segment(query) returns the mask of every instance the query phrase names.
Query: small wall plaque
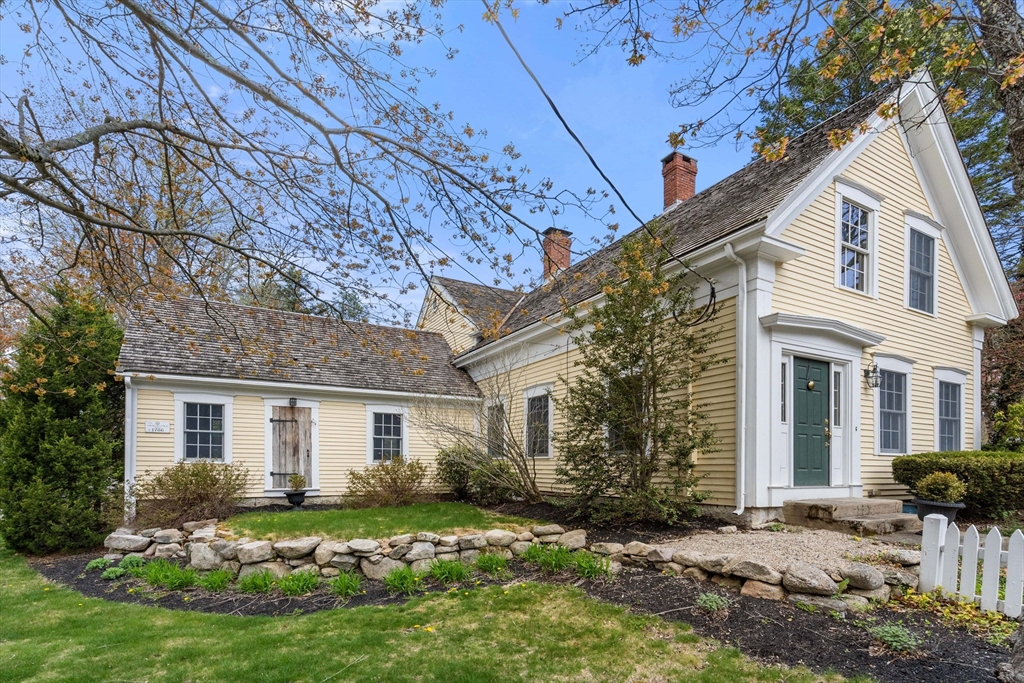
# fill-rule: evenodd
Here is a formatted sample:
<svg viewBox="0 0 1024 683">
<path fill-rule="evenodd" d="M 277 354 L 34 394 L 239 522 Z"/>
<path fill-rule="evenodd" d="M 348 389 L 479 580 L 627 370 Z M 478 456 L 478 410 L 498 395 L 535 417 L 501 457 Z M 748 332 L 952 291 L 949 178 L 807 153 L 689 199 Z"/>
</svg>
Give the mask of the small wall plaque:
<svg viewBox="0 0 1024 683">
<path fill-rule="evenodd" d="M 145 433 L 170 433 L 170 421 L 145 421 Z"/>
</svg>

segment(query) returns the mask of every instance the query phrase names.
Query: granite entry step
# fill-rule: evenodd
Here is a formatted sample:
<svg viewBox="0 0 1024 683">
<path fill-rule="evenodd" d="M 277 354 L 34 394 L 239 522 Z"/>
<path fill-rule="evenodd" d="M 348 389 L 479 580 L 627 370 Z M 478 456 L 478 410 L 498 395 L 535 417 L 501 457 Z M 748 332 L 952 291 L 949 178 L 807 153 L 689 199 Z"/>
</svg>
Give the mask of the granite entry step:
<svg viewBox="0 0 1024 683">
<path fill-rule="evenodd" d="M 830 530 L 864 536 L 916 532 L 923 527 L 916 515 L 903 513 L 903 501 L 898 499 L 870 498 L 836 498 L 832 499 L 815 499 L 793 500 L 785 502 L 783 509 L 784 523 L 805 527 Z"/>
</svg>

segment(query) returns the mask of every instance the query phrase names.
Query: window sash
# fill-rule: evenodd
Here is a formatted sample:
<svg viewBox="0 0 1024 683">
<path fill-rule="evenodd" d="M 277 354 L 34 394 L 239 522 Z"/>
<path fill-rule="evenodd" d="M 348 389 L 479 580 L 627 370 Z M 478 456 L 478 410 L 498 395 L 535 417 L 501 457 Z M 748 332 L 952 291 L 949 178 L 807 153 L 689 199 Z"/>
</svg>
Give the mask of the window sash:
<svg viewBox="0 0 1024 683">
<path fill-rule="evenodd" d="M 385 462 L 404 455 L 403 422 L 403 417 L 401 413 L 389 413 L 373 412 L 372 460 L 376 462 Z"/>
<path fill-rule="evenodd" d="M 935 239 L 916 230 L 910 230 L 909 265 L 909 306 L 914 309 L 929 313 L 934 313 L 934 305 Z"/>
<path fill-rule="evenodd" d="M 784 424 L 787 420 L 788 415 L 787 406 L 787 402 L 788 364 L 784 361 L 781 365 L 782 372 L 781 391 L 781 420 Z"/>
<path fill-rule="evenodd" d="M 224 461 L 224 404 L 190 403 L 186 402 L 184 406 L 185 424 L 183 429 L 184 443 L 184 459 L 193 461 L 202 460 Z"/>
<path fill-rule="evenodd" d="M 841 426 L 841 383 L 842 375 L 841 371 L 833 371 L 833 427 L 837 427 Z"/>
<path fill-rule="evenodd" d="M 505 429 L 506 425 L 505 406 L 501 403 L 497 403 L 487 408 L 487 430 L 486 443 L 488 455 L 493 458 L 505 458 Z"/>
<path fill-rule="evenodd" d="M 907 453 L 907 402 L 906 398 L 907 380 L 906 374 L 883 370 L 880 373 L 880 383 L 878 396 L 879 404 L 879 429 L 880 451 L 888 453 Z"/>
<path fill-rule="evenodd" d="M 866 292 L 870 257 L 870 210 L 863 208 L 844 199 L 841 206 L 840 229 L 841 246 L 840 263 L 840 285 L 860 292 Z"/>
<path fill-rule="evenodd" d="M 961 446 L 961 385 L 953 383 L 939 381 L 939 387 L 938 408 L 939 412 L 939 450 L 944 451 L 951 451 L 960 450 Z"/>
<path fill-rule="evenodd" d="M 527 413 L 526 428 L 527 456 L 534 458 L 548 457 L 550 453 L 550 433 L 549 396 L 545 394 L 527 398 Z"/>
</svg>

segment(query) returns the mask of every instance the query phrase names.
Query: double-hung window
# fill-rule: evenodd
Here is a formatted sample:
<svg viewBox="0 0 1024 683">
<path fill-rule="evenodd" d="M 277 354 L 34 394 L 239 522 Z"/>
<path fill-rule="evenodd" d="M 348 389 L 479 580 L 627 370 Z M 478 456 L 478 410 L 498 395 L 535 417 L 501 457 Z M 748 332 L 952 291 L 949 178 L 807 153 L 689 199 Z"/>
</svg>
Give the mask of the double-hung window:
<svg viewBox="0 0 1024 683">
<path fill-rule="evenodd" d="M 607 442 L 610 453 L 639 453 L 641 446 L 639 442 L 640 436 L 637 427 L 643 408 L 643 383 L 640 374 L 627 373 L 611 380 L 608 387 L 609 415 L 607 430 Z"/>
<path fill-rule="evenodd" d="M 881 453 L 907 453 L 908 405 L 908 374 L 887 370 L 880 370 L 879 403 L 879 448 Z"/>
<path fill-rule="evenodd" d="M 506 417 L 505 408 L 504 404 L 499 401 L 488 406 L 486 412 L 487 426 L 486 443 L 488 455 L 493 458 L 503 458 L 505 455 L 505 439 Z"/>
<path fill-rule="evenodd" d="M 225 415 L 225 406 L 221 404 L 185 402 L 184 407 L 185 426 L 184 431 L 184 460 L 189 461 L 197 461 L 201 460 L 224 461 Z"/>
<path fill-rule="evenodd" d="M 402 412 L 372 412 L 372 462 L 386 462 L 398 457 L 405 456 L 404 449 L 404 425 Z"/>
<path fill-rule="evenodd" d="M 944 451 L 957 451 L 961 449 L 961 384 L 938 381 L 938 432 L 939 450 Z"/>
<path fill-rule="evenodd" d="M 527 456 L 533 458 L 545 458 L 551 455 L 550 437 L 551 433 L 551 407 L 549 391 L 545 388 L 526 391 L 525 399 L 525 435 Z"/>
<path fill-rule="evenodd" d="M 919 230 L 909 229 L 908 259 L 908 304 L 910 308 L 933 314 L 935 310 L 934 300 L 935 282 L 935 239 Z"/>
<path fill-rule="evenodd" d="M 869 283 L 870 269 L 874 266 L 871 262 L 871 248 L 870 211 L 844 198 L 841 203 L 840 226 L 841 247 L 839 269 L 839 280 L 841 286 L 865 293 L 869 293 Z"/>
</svg>

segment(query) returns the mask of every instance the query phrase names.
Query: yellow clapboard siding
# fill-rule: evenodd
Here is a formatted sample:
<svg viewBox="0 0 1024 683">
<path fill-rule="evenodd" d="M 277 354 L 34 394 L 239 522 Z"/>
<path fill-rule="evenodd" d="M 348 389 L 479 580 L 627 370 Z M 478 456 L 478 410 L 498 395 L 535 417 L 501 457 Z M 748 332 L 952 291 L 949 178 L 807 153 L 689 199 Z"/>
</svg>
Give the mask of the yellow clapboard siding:
<svg viewBox="0 0 1024 683">
<path fill-rule="evenodd" d="M 427 331 L 440 333 L 448 343 L 454 354 L 458 354 L 476 344 L 477 331 L 455 307 L 452 303 L 440 296 L 431 288 L 425 297 L 423 305 L 425 312 L 420 323 L 420 328 Z"/>
<path fill-rule="evenodd" d="M 844 177 L 878 191 L 884 198 L 878 219 L 878 300 L 834 286 L 835 237 L 835 186 L 833 182 L 781 235 L 807 249 L 805 256 L 778 266 L 772 304 L 775 311 L 832 317 L 884 334 L 887 341 L 864 354 L 862 364 L 869 364 L 873 352 L 900 355 L 915 360 L 911 382 L 911 449 L 915 452 L 934 451 L 934 367 L 956 367 L 973 372 L 973 333 L 965 319 L 972 311 L 943 240 L 938 240 L 938 280 L 937 317 L 904 308 L 905 223 L 904 210 L 909 209 L 931 217 L 931 211 L 897 130 L 893 127 L 880 134 L 843 173 Z M 874 395 L 862 381 L 861 409 L 862 480 L 866 489 L 878 489 L 885 495 L 899 495 L 906 492 L 891 482 L 891 456 L 874 455 Z M 974 380 L 972 373 L 964 387 L 965 420 L 963 425 L 965 444 L 973 444 Z"/>
</svg>

